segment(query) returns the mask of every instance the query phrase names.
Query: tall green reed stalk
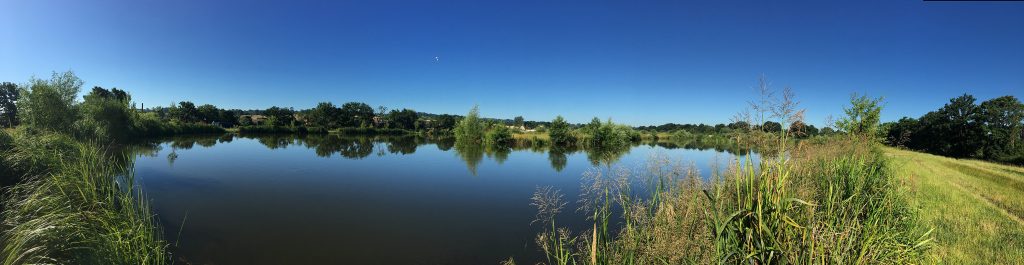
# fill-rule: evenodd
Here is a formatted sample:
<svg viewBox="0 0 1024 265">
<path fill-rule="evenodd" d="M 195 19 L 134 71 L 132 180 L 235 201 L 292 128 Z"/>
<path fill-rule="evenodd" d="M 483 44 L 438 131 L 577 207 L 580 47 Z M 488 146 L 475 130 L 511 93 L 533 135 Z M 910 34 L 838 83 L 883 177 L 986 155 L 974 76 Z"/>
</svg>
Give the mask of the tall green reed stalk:
<svg viewBox="0 0 1024 265">
<path fill-rule="evenodd" d="M 47 173 L 30 178 L 10 189 L 5 199 L 5 209 L 2 215 L 4 230 L 0 240 L 4 244 L 1 251 L 3 264 L 164 264 L 170 261 L 166 249 L 167 245 L 161 238 L 161 231 L 140 191 L 135 187 L 131 168 L 112 161 L 130 161 L 129 157 L 111 158 L 93 145 L 82 143 L 73 143 L 75 157 L 60 157 L 58 165 Z"/>
</svg>

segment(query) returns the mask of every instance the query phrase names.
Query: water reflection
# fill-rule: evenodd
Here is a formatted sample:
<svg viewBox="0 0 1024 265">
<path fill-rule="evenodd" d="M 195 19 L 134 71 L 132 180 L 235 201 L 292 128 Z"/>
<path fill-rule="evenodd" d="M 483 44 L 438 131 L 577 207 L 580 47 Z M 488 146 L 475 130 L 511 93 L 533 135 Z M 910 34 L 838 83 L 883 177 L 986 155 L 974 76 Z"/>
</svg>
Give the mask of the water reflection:
<svg viewBox="0 0 1024 265">
<path fill-rule="evenodd" d="M 672 141 L 648 141 L 618 148 L 590 148 L 551 146 L 539 141 L 505 147 L 491 145 L 458 143 L 451 137 L 393 136 L 350 136 L 331 134 L 310 134 L 306 135 L 288 134 L 247 134 L 243 135 L 225 134 L 220 136 L 182 136 L 145 141 L 134 145 L 138 154 L 151 156 L 159 152 L 160 143 L 167 143 L 171 150 L 166 159 L 172 165 L 179 155 L 177 151 L 192 149 L 197 145 L 203 147 L 211 147 L 219 143 L 229 143 L 238 138 L 254 140 L 269 149 L 282 149 L 291 146 L 300 146 L 314 150 L 318 157 L 331 157 L 338 156 L 349 159 L 361 159 L 374 154 L 378 156 L 414 154 L 420 145 L 436 145 L 437 149 L 444 151 L 454 150 L 455 155 L 465 163 L 468 171 L 475 175 L 478 167 L 485 157 L 502 165 L 513 151 L 528 151 L 541 154 L 547 153 L 551 168 L 560 173 L 568 163 L 568 157 L 578 153 L 583 153 L 592 166 L 610 166 L 628 154 L 633 147 L 643 145 L 668 149 L 691 149 L 703 151 L 709 150 L 743 156 L 750 153 L 751 149 L 742 147 L 727 141 L 703 141 L 699 139 L 682 142 Z"/>
<path fill-rule="evenodd" d="M 645 142 L 638 146 L 615 149 L 593 149 L 550 146 L 540 142 L 523 143 L 501 148 L 483 145 L 458 145 L 453 138 L 409 136 L 275 135 L 226 135 L 152 139 L 134 146 L 140 183 L 145 188 L 168 239 L 174 240 L 176 255 L 192 264 L 328 264 L 341 255 L 351 264 L 491 264 L 510 256 L 527 261 L 544 259 L 532 244 L 537 226 L 528 226 L 537 210 L 530 205 L 529 196 L 537 186 L 551 186 L 565 191 L 567 197 L 574 198 L 580 193 L 580 173 L 593 166 L 635 165 L 660 152 L 702 163 L 718 155 L 709 150 L 738 150 L 728 146 L 718 147 L 702 143 Z M 585 215 L 566 211 L 563 226 L 579 231 L 590 227 Z M 702 164 L 702 172 L 712 172 L 708 164 Z M 709 151 L 682 150 L 687 147 Z"/>
</svg>

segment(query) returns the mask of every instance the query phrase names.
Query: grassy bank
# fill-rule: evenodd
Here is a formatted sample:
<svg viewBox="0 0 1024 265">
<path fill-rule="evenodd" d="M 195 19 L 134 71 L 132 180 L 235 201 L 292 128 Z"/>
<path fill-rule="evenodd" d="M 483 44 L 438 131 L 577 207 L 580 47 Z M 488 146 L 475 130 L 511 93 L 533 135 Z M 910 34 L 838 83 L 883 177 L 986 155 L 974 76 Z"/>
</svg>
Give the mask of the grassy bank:
<svg viewBox="0 0 1024 265">
<path fill-rule="evenodd" d="M 93 144 L 79 142 L 69 137 L 56 134 L 28 135 L 15 134 L 3 154 L 5 170 L 26 176 L 15 185 L 4 191 L 2 233 L 0 241 L 3 264 L 165 264 L 170 260 L 159 228 L 141 192 L 135 187 L 131 170 L 129 157 L 112 155 Z"/>
<path fill-rule="evenodd" d="M 936 241 L 935 248 L 929 257 L 930 262 L 952 264 L 1012 264 L 1024 261 L 1024 201 L 1024 168 L 972 160 L 961 160 L 886 147 L 885 152 L 890 156 L 904 178 L 914 191 L 913 204 L 923 209 L 920 216 L 925 224 L 936 229 L 935 234 Z"/>
<path fill-rule="evenodd" d="M 663 158 L 652 158 L 642 170 L 596 168 L 584 174 L 579 211 L 589 215 L 594 227 L 586 231 L 569 231 L 559 227 L 556 218 L 566 204 L 559 192 L 543 187 L 534 195 L 534 204 L 539 210 L 537 222 L 544 225 L 536 241 L 547 257 L 547 264 L 705 264 L 714 263 L 785 264 L 789 263 L 842 264 L 901 264 L 921 262 L 931 242 L 930 231 L 918 221 L 918 212 L 908 203 L 909 191 L 897 177 L 889 161 L 877 146 L 866 139 L 841 137 L 801 143 L 787 149 L 791 153 L 788 159 L 766 157 L 756 166 L 750 161 L 734 161 L 725 167 L 714 171 L 711 180 L 701 180 L 695 168 Z"/>
</svg>

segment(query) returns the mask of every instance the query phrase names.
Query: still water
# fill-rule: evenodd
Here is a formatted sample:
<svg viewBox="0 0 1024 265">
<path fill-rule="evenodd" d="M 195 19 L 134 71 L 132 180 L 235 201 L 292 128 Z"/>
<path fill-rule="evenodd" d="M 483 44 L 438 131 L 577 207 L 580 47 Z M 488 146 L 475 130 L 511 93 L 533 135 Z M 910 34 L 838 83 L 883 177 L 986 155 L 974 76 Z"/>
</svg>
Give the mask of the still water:
<svg viewBox="0 0 1024 265">
<path fill-rule="evenodd" d="M 433 140 L 415 137 L 276 136 L 224 136 L 219 137 L 180 138 L 158 140 L 140 148 L 135 164 L 136 180 L 146 193 L 164 229 L 177 261 L 183 264 L 495 264 L 510 257 L 523 264 L 531 264 L 544 258 L 534 243 L 535 234 L 543 228 L 531 225 L 535 212 L 529 199 L 538 186 L 552 186 L 561 190 L 570 203 L 557 221 L 575 231 L 582 231 L 590 226 L 582 215 L 572 210 L 580 189 L 581 174 L 591 168 L 639 167 L 655 153 L 691 163 L 707 178 L 715 161 L 726 163 L 743 151 L 660 144 L 644 144 L 613 152 L 596 152 L 535 148 L 493 149 L 485 148 L 455 148 L 451 139 Z"/>
</svg>

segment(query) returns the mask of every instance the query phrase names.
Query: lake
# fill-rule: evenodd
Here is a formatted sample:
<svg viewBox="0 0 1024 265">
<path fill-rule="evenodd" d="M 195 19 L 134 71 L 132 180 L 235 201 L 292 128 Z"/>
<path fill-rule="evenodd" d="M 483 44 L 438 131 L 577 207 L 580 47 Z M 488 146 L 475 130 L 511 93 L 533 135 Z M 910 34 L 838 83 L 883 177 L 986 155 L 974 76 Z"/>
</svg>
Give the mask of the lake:
<svg viewBox="0 0 1024 265">
<path fill-rule="evenodd" d="M 530 226 L 536 212 L 529 199 L 538 186 L 552 186 L 562 191 L 570 203 L 558 219 L 559 224 L 581 232 L 590 226 L 583 216 L 574 211 L 583 172 L 591 168 L 606 169 L 619 167 L 638 168 L 651 156 L 657 154 L 692 163 L 707 179 L 715 160 L 724 164 L 741 152 L 687 145 L 643 144 L 612 152 L 562 150 L 540 147 L 502 149 L 484 148 L 455 148 L 452 139 L 429 139 L 418 137 L 345 137 L 334 135 L 309 135 L 184 137 L 158 140 L 138 147 L 134 167 L 137 184 L 143 188 L 171 243 L 176 260 L 193 264 L 495 264 L 510 257 L 523 264 L 531 264 L 544 258 L 533 241 L 541 227 Z"/>
</svg>

